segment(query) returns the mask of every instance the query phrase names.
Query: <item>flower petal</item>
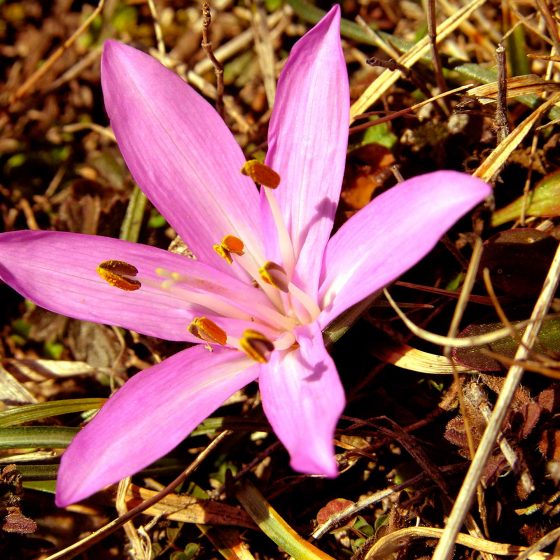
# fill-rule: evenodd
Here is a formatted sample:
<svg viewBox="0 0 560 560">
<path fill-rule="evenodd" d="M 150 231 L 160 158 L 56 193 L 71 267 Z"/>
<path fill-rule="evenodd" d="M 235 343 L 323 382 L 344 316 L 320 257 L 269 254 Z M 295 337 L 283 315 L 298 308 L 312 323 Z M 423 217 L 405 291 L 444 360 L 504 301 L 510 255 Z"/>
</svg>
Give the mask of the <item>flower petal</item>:
<svg viewBox="0 0 560 560">
<path fill-rule="evenodd" d="M 299 348 L 295 350 L 282 352 L 274 352 L 269 363 L 262 366 L 259 384 L 265 413 L 279 439 L 289 451 L 291 458 L 291 466 L 297 471 L 312 474 L 320 474 L 332 477 L 337 476 L 337 465 L 334 455 L 333 438 L 336 425 L 345 403 L 344 391 L 335 366 L 324 346 L 322 335 L 316 323 L 300 328 L 297 336 Z"/>
<path fill-rule="evenodd" d="M 195 291 L 202 298 L 211 298 L 211 304 L 231 301 L 236 308 L 240 308 L 239 317 L 250 319 L 257 303 L 266 304 L 266 298 L 260 291 L 229 275 L 200 262 L 156 248 L 105 237 L 61 232 L 22 231 L 0 234 L 0 278 L 21 294 L 44 308 L 79 319 L 121 326 L 141 333 L 166 339 L 199 341 L 187 332 L 187 327 L 194 316 L 201 315 L 201 305 L 191 305 L 189 293 Z M 108 260 L 119 260 L 136 266 L 142 287 L 135 291 L 124 291 L 108 284 L 96 271 L 99 264 Z M 156 269 L 164 269 L 171 273 L 177 273 L 188 279 L 190 291 L 179 282 L 174 285 L 172 280 L 157 274 Z"/>
<path fill-rule="evenodd" d="M 202 421 L 235 392 L 256 378 L 259 368 L 250 360 L 235 350 L 217 349 L 212 352 L 199 345 L 183 351 L 154 366 L 135 375 L 111 397 L 95 417 L 74 439 L 62 457 L 57 483 L 56 503 L 60 507 L 82 500 L 105 486 L 137 472 L 170 451 Z"/>
<path fill-rule="evenodd" d="M 454 171 L 438 171 L 409 179 L 380 195 L 344 224 L 331 239 L 326 249 L 320 293 L 322 312 L 320 320 L 322 328 L 349 307 L 385 286 L 415 264 L 432 249 L 443 234 L 462 216 L 491 193 L 490 187 L 479 179 Z"/>
<path fill-rule="evenodd" d="M 345 164 L 349 121 L 349 94 L 348 77 L 340 40 L 340 9 L 335 5 L 322 20 L 296 43 L 280 76 L 275 104 L 269 128 L 266 163 L 282 176 L 280 186 L 274 191 L 293 242 L 296 261 L 296 282 L 312 297 L 316 297 L 324 248 L 330 235 L 340 192 Z M 273 230 L 263 201 L 263 210 L 266 232 Z M 271 260 L 279 259 L 272 248 L 276 240 L 272 238 L 267 247 Z"/>
<path fill-rule="evenodd" d="M 261 255 L 259 203 L 259 196 L 252 181 L 240 173 L 245 160 L 243 153 L 222 119 L 208 103 L 180 78 L 153 58 L 135 49 L 114 41 L 106 41 L 104 48 L 101 71 L 105 106 L 122 154 L 134 178 L 142 190 L 176 230 L 198 259 L 223 269 L 226 265 L 215 253 L 212 247 L 230 233 L 243 240 L 249 253 Z"/>
</svg>

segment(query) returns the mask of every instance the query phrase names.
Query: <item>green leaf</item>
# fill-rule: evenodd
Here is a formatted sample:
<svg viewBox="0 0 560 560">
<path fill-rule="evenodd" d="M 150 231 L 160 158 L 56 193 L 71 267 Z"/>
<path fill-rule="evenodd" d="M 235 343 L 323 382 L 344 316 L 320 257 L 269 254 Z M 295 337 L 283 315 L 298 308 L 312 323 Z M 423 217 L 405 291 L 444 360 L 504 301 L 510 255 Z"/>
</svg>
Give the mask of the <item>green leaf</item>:
<svg viewBox="0 0 560 560">
<path fill-rule="evenodd" d="M 72 428 L 56 426 L 54 427 L 33 427 L 22 427 L 4 428 L 0 429 L 0 449 L 25 448 L 35 448 L 39 447 L 46 448 L 66 448 L 74 437 L 78 432 L 80 428 Z"/>
<path fill-rule="evenodd" d="M 60 359 L 64 350 L 64 345 L 57 342 L 44 342 L 44 350 L 45 354 L 49 359 L 58 360 Z"/>
<path fill-rule="evenodd" d="M 139 237 L 141 227 L 144 215 L 147 199 L 143 192 L 136 186 L 135 186 L 129 202 L 123 222 L 121 226 L 120 239 L 127 240 L 133 242 L 137 242 Z"/>
<path fill-rule="evenodd" d="M 46 492 L 51 494 L 55 494 L 56 485 L 56 481 L 54 479 L 52 480 L 25 481 L 24 480 L 23 485 L 24 489 L 25 488 Z"/>
<path fill-rule="evenodd" d="M 494 353 L 513 359 L 519 343 L 511 337 L 507 337 L 480 347 L 456 348 L 453 357 L 461 364 L 480 371 L 497 371 L 503 366 L 496 360 L 484 353 L 484 349 L 488 349 Z M 533 348 L 533 352 L 554 355 L 560 353 L 560 319 L 551 318 L 544 322 L 537 338 L 537 342 Z M 501 323 L 470 325 L 459 336 L 477 336 L 493 332 L 504 327 Z M 518 331 L 519 337 L 523 336 L 526 326 Z"/>
<path fill-rule="evenodd" d="M 103 405 L 106 399 L 98 398 L 85 398 L 83 399 L 72 399 L 56 401 L 20 406 L 16 407 L 0 412 L 0 428 L 4 428 L 49 417 L 98 409 Z"/>
<path fill-rule="evenodd" d="M 390 150 L 394 147 L 397 141 L 397 138 L 391 131 L 387 122 L 371 126 L 365 131 L 361 145 L 365 145 L 375 143 L 383 146 Z M 377 120 L 377 117 L 373 117 L 373 121 Z"/>
<path fill-rule="evenodd" d="M 556 217 L 560 215 L 560 171 L 557 171 L 544 177 L 535 187 L 526 199 L 525 215 L 536 217 Z M 510 204 L 502 209 L 495 211 L 492 217 L 492 226 L 496 227 L 508 222 L 516 220 L 520 217 L 525 197 L 521 196 Z"/>
<path fill-rule="evenodd" d="M 249 481 L 245 480 L 240 483 L 236 493 L 237 498 L 243 507 L 263 532 L 277 545 L 284 551 L 297 560 L 335 560 L 330 556 L 318 549 L 304 539 L 294 530 L 286 522 L 272 507 L 258 490 Z"/>
</svg>

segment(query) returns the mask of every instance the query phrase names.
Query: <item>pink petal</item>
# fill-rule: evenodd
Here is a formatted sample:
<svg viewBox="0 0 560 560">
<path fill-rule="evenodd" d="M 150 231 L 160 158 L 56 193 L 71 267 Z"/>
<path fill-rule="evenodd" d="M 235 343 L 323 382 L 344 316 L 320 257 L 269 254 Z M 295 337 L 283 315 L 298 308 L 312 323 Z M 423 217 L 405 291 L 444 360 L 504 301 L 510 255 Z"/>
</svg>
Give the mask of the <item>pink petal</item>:
<svg viewBox="0 0 560 560">
<path fill-rule="evenodd" d="M 296 43 L 280 76 L 275 104 L 269 128 L 268 141 L 269 147 L 266 163 L 281 175 L 281 185 L 274 191 L 294 244 L 296 260 L 296 279 L 301 288 L 314 297 L 317 292 L 323 252 L 331 231 L 335 212 L 338 203 L 345 163 L 349 121 L 349 94 L 348 77 L 340 40 L 340 9 L 336 5 L 322 20 Z M 267 233 L 273 229 L 264 204 L 263 210 Z M 267 247 L 271 260 L 279 259 L 272 248 L 273 238 Z"/>
<path fill-rule="evenodd" d="M 25 297 L 49 310 L 79 319 L 121 326 L 141 333 L 171 340 L 185 340 L 198 341 L 186 331 L 193 317 L 203 314 L 200 305 L 191 305 L 181 283 L 167 288 L 163 282 L 166 278 L 158 275 L 155 269 L 160 268 L 186 276 L 199 294 L 210 293 L 213 300 L 223 299 L 249 311 L 240 313 L 241 318 L 250 318 L 256 304 L 267 300 L 260 291 L 244 284 L 232 276 L 199 262 L 155 248 L 105 237 L 61 232 L 22 231 L 0 234 L 0 278 Z M 143 287 L 135 291 L 124 291 L 110 285 L 97 274 L 97 266 L 105 260 L 120 260 L 136 266 Z"/>
<path fill-rule="evenodd" d="M 335 365 L 325 349 L 321 333 L 316 323 L 299 329 L 298 337 L 299 349 L 273 353 L 270 362 L 262 367 L 259 383 L 265 413 L 279 439 L 290 453 L 292 467 L 297 471 L 309 474 L 320 474 L 332 477 L 337 476 L 337 465 L 334 455 L 333 437 L 336 425 L 345 403 L 344 392 Z"/>
<path fill-rule="evenodd" d="M 62 458 L 57 483 L 56 503 L 60 507 L 82 500 L 106 486 L 135 473 L 167 453 L 183 440 L 195 427 L 235 392 L 256 378 L 258 370 L 254 363 L 239 352 L 227 349 L 217 349 L 212 352 L 199 345 L 183 351 L 152 367 L 137 374 L 112 396 L 90 423 L 76 436 Z"/>
<path fill-rule="evenodd" d="M 193 251 L 198 259 L 221 268 L 227 266 L 211 247 L 229 233 L 244 240 L 249 253 L 261 255 L 259 199 L 254 183 L 239 172 L 245 161 L 243 153 L 225 124 L 215 110 L 184 81 L 153 58 L 137 50 L 114 41 L 106 41 L 104 48 L 101 71 L 105 106 L 123 156 L 133 176 L 140 187 Z"/>
<path fill-rule="evenodd" d="M 322 328 L 349 307 L 393 281 L 427 254 L 447 230 L 462 216 L 492 193 L 490 187 L 479 179 L 454 171 L 438 171 L 409 179 L 377 197 L 341 227 L 331 239 L 326 249 L 320 295 L 323 310 L 320 320 Z"/>
</svg>

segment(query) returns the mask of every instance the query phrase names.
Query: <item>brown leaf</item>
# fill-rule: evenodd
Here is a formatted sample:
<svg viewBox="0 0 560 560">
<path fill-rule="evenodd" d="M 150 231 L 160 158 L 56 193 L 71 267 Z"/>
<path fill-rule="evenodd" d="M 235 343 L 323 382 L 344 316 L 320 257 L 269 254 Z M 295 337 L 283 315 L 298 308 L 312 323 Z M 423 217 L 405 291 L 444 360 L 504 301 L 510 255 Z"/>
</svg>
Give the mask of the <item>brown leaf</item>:
<svg viewBox="0 0 560 560">
<path fill-rule="evenodd" d="M 316 517 L 318 525 L 322 525 L 328 521 L 332 516 L 337 514 L 353 504 L 353 502 L 349 500 L 342 498 L 337 498 L 330 501 L 322 508 L 318 512 Z"/>
<path fill-rule="evenodd" d="M 2 528 L 3 531 L 11 533 L 27 534 L 34 533 L 37 529 L 37 524 L 31 519 L 23 515 L 18 508 L 10 508 L 12 511 L 6 515 Z"/>
</svg>

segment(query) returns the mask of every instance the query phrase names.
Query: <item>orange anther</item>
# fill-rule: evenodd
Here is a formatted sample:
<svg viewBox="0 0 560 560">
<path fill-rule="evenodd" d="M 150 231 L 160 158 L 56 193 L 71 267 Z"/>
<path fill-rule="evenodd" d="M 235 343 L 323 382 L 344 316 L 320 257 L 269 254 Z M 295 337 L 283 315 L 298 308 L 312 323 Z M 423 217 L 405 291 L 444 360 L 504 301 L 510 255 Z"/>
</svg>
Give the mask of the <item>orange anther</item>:
<svg viewBox="0 0 560 560">
<path fill-rule="evenodd" d="M 241 349 L 252 359 L 259 363 L 267 363 L 274 348 L 274 344 L 263 334 L 253 329 L 246 329 L 243 334 L 239 342 Z"/>
<path fill-rule="evenodd" d="M 215 323 L 206 317 L 195 317 L 188 327 L 188 331 L 195 336 L 206 342 L 212 343 L 216 343 L 221 345 L 225 345 L 227 340 L 227 333 Z"/>
<path fill-rule="evenodd" d="M 233 260 L 230 253 L 236 254 L 240 256 L 244 254 L 244 244 L 242 240 L 232 235 L 226 235 L 222 240 L 220 244 L 213 245 L 213 249 L 223 258 L 229 263 L 227 264 L 232 264 Z"/>
<path fill-rule="evenodd" d="M 257 160 L 248 160 L 243 166 L 241 170 L 242 174 L 249 176 L 253 181 L 266 187 L 274 189 L 278 187 L 281 180 L 280 175 L 267 165 L 262 163 Z"/>
<path fill-rule="evenodd" d="M 284 292 L 288 292 L 289 281 L 286 272 L 282 266 L 268 260 L 259 270 L 259 274 L 264 282 L 275 287 Z"/>
<path fill-rule="evenodd" d="M 141 282 L 131 277 L 138 275 L 138 269 L 134 266 L 123 261 L 115 260 L 107 260 L 109 261 L 104 261 L 97 266 L 97 273 L 110 285 L 125 291 L 133 291 L 138 290 L 141 286 Z"/>
</svg>

